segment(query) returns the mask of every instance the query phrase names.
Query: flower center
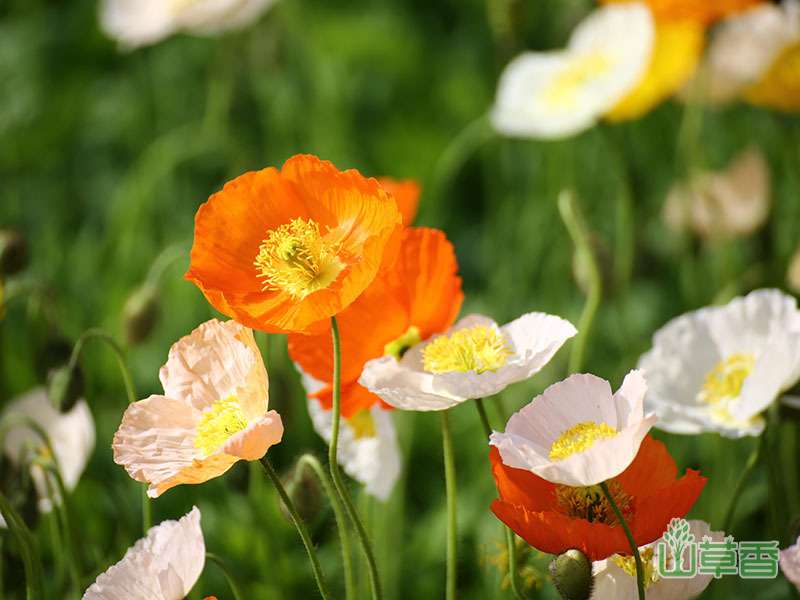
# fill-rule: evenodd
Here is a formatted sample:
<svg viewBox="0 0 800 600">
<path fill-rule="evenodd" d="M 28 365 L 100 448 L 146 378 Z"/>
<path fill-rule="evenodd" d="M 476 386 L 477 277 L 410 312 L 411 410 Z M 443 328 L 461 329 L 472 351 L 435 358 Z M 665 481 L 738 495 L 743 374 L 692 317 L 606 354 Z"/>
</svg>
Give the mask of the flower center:
<svg viewBox="0 0 800 600">
<path fill-rule="evenodd" d="M 586 421 L 577 424 L 565 431 L 552 443 L 549 455 L 551 460 L 561 460 L 577 453 L 583 452 L 592 446 L 599 440 L 612 438 L 617 434 L 617 430 L 605 423 L 596 423 L 592 421 Z"/>
<path fill-rule="evenodd" d="M 353 431 L 355 439 L 376 437 L 376 427 L 374 419 L 370 410 L 368 409 L 363 409 L 356 413 L 347 420 L 349 425 Z"/>
<path fill-rule="evenodd" d="M 555 489 L 556 502 L 565 515 L 570 517 L 584 519 L 590 522 L 597 522 L 614 526 L 619 524 L 615 512 L 599 485 L 584 487 L 573 487 L 561 485 L 557 485 Z M 608 484 L 609 491 L 626 520 L 632 512 L 631 498 L 621 487 L 617 482 L 612 480 Z"/>
<path fill-rule="evenodd" d="M 614 62 L 606 55 L 598 51 L 583 54 L 571 60 L 569 65 L 554 78 L 549 88 L 544 95 L 544 101 L 548 108 L 553 109 L 568 110 L 574 107 L 577 101 L 580 90 L 593 78 L 603 76 L 611 70 Z"/>
<path fill-rule="evenodd" d="M 653 565 L 654 550 L 650 547 L 641 550 L 640 554 L 644 569 L 643 578 L 645 589 L 658 581 L 659 577 Z M 636 570 L 635 559 L 633 556 L 622 556 L 616 555 L 612 557 L 612 561 L 628 575 L 634 578 L 637 576 Z"/>
<path fill-rule="evenodd" d="M 287 291 L 294 299 L 302 299 L 314 292 L 328 287 L 345 267 L 338 257 L 339 245 L 322 235 L 318 224 L 312 220 L 304 220 L 299 218 L 268 232 L 261 244 L 254 263 L 259 272 L 258 277 L 264 279 L 263 290 Z"/>
<path fill-rule="evenodd" d="M 504 337 L 497 328 L 479 325 L 459 330 L 448 336 L 442 335 L 434 340 L 423 349 L 423 368 L 430 373 L 465 372 L 473 371 L 480 373 L 491 371 L 495 371 L 505 365 L 512 352 L 508 348 Z"/>
<path fill-rule="evenodd" d="M 755 355 L 748 353 L 736 353 L 717 363 L 711 371 L 706 375 L 703 387 L 696 398 L 701 402 L 709 406 L 713 416 L 722 422 L 735 422 L 729 411 L 729 404 L 739 396 L 745 380 L 750 374 L 755 364 Z"/>
<path fill-rule="evenodd" d="M 225 399 L 218 400 L 212 404 L 210 408 L 204 412 L 197 426 L 197 433 L 194 440 L 195 447 L 203 451 L 206 456 L 213 454 L 233 435 L 245 429 L 248 424 L 237 398 L 233 395 Z"/>
<path fill-rule="evenodd" d="M 399 337 L 384 346 L 384 355 L 393 356 L 398 360 L 400 360 L 408 349 L 422 341 L 420 335 L 419 329 L 414 326 L 410 326 L 406 332 Z"/>
</svg>

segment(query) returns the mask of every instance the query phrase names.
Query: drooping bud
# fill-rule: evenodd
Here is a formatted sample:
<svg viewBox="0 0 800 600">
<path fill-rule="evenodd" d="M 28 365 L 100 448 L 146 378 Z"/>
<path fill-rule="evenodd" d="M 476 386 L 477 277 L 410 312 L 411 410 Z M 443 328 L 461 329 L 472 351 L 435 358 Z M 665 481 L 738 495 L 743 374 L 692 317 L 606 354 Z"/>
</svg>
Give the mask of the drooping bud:
<svg viewBox="0 0 800 600">
<path fill-rule="evenodd" d="M 591 563 L 583 553 L 576 549 L 570 549 L 557 557 L 550 563 L 550 572 L 557 589 L 564 600 L 588 600 L 591 595 L 593 586 L 592 567 Z"/>
<path fill-rule="evenodd" d="M 68 365 L 64 365 L 53 369 L 49 371 L 47 385 L 49 398 L 54 407 L 63 412 L 70 410 L 83 395 L 84 391 L 84 385 L 82 373 L 79 367 L 72 368 Z"/>
<path fill-rule="evenodd" d="M 310 468 L 305 468 L 301 463 L 296 465 L 285 479 L 284 483 L 286 490 L 302 520 L 308 524 L 314 523 L 320 516 L 323 510 L 323 493 L 320 482 Z M 287 520 L 291 520 L 288 512 L 281 502 L 280 507 L 282 513 Z"/>
<path fill-rule="evenodd" d="M 29 253 L 27 241 L 19 232 L 12 230 L 0 230 L 0 276 L 8 276 L 13 275 L 21 271 L 27 266 L 29 259 Z"/>
<path fill-rule="evenodd" d="M 150 336 L 157 322 L 160 310 L 160 305 L 157 290 L 153 285 L 145 284 L 130 295 L 123 309 L 123 322 L 126 340 L 132 346 L 143 342 Z"/>
</svg>

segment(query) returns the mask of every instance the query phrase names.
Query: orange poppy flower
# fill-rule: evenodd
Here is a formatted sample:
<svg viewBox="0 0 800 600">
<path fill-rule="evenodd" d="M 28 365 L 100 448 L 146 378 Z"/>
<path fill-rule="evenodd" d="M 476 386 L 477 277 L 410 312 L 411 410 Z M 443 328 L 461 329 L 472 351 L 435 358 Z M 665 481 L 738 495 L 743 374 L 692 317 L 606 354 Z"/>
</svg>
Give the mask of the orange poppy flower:
<svg viewBox="0 0 800 600">
<path fill-rule="evenodd" d="M 309 155 L 298 155 L 288 160 L 280 171 L 274 168 L 246 173 L 228 183 L 199 208 L 195 221 L 195 234 L 187 280 L 196 284 L 216 309 L 247 326 L 274 333 L 307 331 L 327 327 L 325 320 L 342 311 L 366 289 L 375 277 L 383 261 L 392 256 L 399 236 L 401 218 L 396 203 L 375 179 L 365 178 L 355 170 L 339 171 L 331 163 Z"/>
<path fill-rule="evenodd" d="M 763 0 L 645 0 L 657 21 L 668 20 L 679 20 L 686 19 L 705 24 L 709 24 L 730 14 L 740 12 L 765 1 Z M 632 0 L 600 0 L 600 4 L 607 4 L 634 1 Z"/>
<path fill-rule="evenodd" d="M 342 357 L 342 415 L 347 418 L 381 400 L 356 382 L 366 361 L 388 354 L 401 355 L 409 347 L 435 334 L 446 331 L 454 322 L 463 300 L 460 277 L 456 275 L 457 263 L 453 247 L 442 231 L 426 228 L 407 228 L 403 232 L 398 256 L 394 264 L 385 270 L 359 298 L 337 317 L 340 329 Z M 326 385 L 313 394 L 327 410 L 332 406 L 332 341 L 328 332 L 317 335 L 288 335 L 289 356 L 309 375 Z"/>
<path fill-rule="evenodd" d="M 378 180 L 382 187 L 391 195 L 395 198 L 399 210 L 403 218 L 404 225 L 411 225 L 416 217 L 419 202 L 420 192 L 420 186 L 415 180 L 397 180 L 386 177 L 380 177 Z"/>
<path fill-rule="evenodd" d="M 512 468 L 503 464 L 498 450 L 493 446 L 489 452 L 493 473 L 500 497 L 490 505 L 496 516 L 532 546 L 544 552 L 558 554 L 572 548 L 580 549 L 592 561 L 604 559 L 613 554 L 630 555 L 631 551 L 623 530 L 599 486 L 571 487 L 551 483 L 526 470 Z M 677 466 L 662 442 L 646 436 L 635 459 L 627 469 L 607 483 L 639 547 L 662 537 L 671 518 L 685 516 L 697 500 L 707 480 L 696 471 L 688 469 L 683 477 L 677 479 Z"/>
</svg>

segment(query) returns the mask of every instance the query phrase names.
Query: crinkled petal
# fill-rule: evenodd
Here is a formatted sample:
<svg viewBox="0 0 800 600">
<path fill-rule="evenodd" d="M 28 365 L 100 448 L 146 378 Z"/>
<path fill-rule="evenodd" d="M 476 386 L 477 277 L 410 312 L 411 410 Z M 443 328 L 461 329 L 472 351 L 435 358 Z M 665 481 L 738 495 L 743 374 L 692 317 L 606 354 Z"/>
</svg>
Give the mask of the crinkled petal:
<svg viewBox="0 0 800 600">
<path fill-rule="evenodd" d="M 270 447 L 280 442 L 283 435 L 284 429 L 280 415 L 273 410 L 268 412 L 261 418 L 252 423 L 245 429 L 230 437 L 221 449 L 222 453 L 241 459 L 251 461 L 261 459 Z"/>
</svg>

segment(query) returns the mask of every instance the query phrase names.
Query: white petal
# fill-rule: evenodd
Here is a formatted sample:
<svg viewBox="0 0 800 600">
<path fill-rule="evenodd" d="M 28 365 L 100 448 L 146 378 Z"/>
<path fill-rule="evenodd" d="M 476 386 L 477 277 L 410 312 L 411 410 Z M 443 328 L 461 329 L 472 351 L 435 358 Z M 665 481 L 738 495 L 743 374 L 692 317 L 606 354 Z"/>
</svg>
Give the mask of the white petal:
<svg viewBox="0 0 800 600">
<path fill-rule="evenodd" d="M 794 584 L 796 588 L 800 591 L 800 536 L 794 544 L 785 549 L 780 551 L 780 557 L 779 562 L 781 571 L 788 580 Z"/>
<path fill-rule="evenodd" d="M 346 419 L 341 419 L 337 458 L 347 474 L 364 485 L 367 493 L 382 501 L 387 501 L 401 472 L 401 458 L 394 423 L 390 412 L 376 405 L 370 408 L 370 413 L 374 422 L 376 435 L 368 437 L 356 437 L 354 430 Z M 309 413 L 315 430 L 326 442 L 330 441 L 332 425 L 332 412 L 322 408 L 318 400 L 309 397 L 308 402 Z"/>
<path fill-rule="evenodd" d="M 95 427 L 88 405 L 84 400 L 79 400 L 67 413 L 61 413 L 53 407 L 44 388 L 36 388 L 11 403 L 3 413 L 3 417 L 14 414 L 24 415 L 36 422 L 44 429 L 53 447 L 57 464 L 67 490 L 74 489 L 93 451 L 95 440 Z M 5 437 L 4 450 L 11 461 L 18 464 L 23 458 L 25 453 L 42 447 L 42 442 L 35 432 L 24 426 L 11 428 Z M 43 513 L 51 510 L 50 491 L 41 468 L 34 466 L 30 469 L 40 498 L 39 507 Z"/>
<path fill-rule="evenodd" d="M 265 11 L 274 4 L 276 0 L 198 0 L 190 3 L 175 16 L 181 28 L 190 32 L 202 35 L 210 35 L 244 27 L 255 21 Z"/>
<path fill-rule="evenodd" d="M 280 415 L 276 411 L 272 410 L 256 421 L 252 423 L 245 429 L 230 437 L 222 447 L 221 452 L 248 461 L 258 460 L 264 456 L 269 448 L 281 441 L 284 429 Z"/>
<path fill-rule="evenodd" d="M 127 551 L 123 559 L 99 576 L 94 584 L 84 593 L 83 600 L 181 600 L 189 593 L 201 574 L 205 563 L 205 546 L 200 523 L 200 511 L 195 507 L 178 521 L 166 521 L 150 529 L 147 535 Z"/>
<path fill-rule="evenodd" d="M 100 9 L 100 26 L 106 34 L 120 42 L 121 46 L 130 49 L 155 43 L 171 35 L 177 27 L 169 2 L 162 0 L 103 0 Z"/>
<path fill-rule="evenodd" d="M 413 369 L 407 366 L 407 360 L 415 349 L 413 348 L 406 353 L 401 362 L 396 361 L 392 356 L 387 356 L 371 360 L 366 363 L 358 382 L 386 402 L 398 409 L 417 411 L 434 411 L 445 410 L 464 401 L 464 398 L 445 395 L 434 389 L 434 378 L 432 374 Z"/>
</svg>

